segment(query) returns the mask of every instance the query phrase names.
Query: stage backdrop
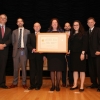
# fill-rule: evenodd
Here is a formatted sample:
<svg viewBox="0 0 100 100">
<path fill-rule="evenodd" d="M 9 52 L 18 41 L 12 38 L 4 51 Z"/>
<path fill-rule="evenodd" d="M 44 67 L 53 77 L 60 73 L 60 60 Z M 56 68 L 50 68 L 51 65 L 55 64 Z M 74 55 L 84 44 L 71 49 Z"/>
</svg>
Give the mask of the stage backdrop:
<svg viewBox="0 0 100 100">
<path fill-rule="evenodd" d="M 25 28 L 29 29 L 32 33 L 33 31 L 33 23 L 38 22 L 40 23 L 42 27 L 41 31 L 43 32 L 47 31 L 50 24 L 50 20 L 53 18 L 58 18 L 60 22 L 60 24 L 62 28 L 64 27 L 64 23 L 68 21 L 69 22 L 70 22 L 72 26 L 72 24 L 74 20 L 79 20 L 81 21 L 83 25 L 86 30 L 88 29 L 87 24 L 87 18 L 92 16 L 93 17 L 96 19 L 96 26 L 100 27 L 100 13 L 99 15 L 100 9 L 100 5 L 99 0 L 98 1 L 96 0 L 1 0 L 0 3 L 0 14 L 3 13 L 4 13 L 8 16 L 8 20 L 7 25 L 9 27 L 13 30 L 17 28 L 16 21 L 16 20 L 18 17 L 22 17 L 24 19 L 25 23 Z M 7 65 L 7 75 L 12 75 L 13 73 L 13 68 L 12 51 L 12 45 L 10 45 L 8 60 Z M 87 76 L 88 74 L 88 69 L 87 71 Z"/>
</svg>

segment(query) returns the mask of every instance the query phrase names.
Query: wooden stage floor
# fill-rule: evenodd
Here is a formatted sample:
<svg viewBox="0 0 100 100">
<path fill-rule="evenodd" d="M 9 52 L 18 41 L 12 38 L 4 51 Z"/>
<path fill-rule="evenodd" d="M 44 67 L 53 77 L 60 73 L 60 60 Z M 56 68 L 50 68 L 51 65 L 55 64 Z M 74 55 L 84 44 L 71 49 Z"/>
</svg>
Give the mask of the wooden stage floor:
<svg viewBox="0 0 100 100">
<path fill-rule="evenodd" d="M 54 91 L 55 92 L 50 92 L 49 90 L 51 86 L 51 82 L 49 78 L 47 79 L 48 78 L 43 78 L 43 84 L 41 89 L 39 90 L 29 90 L 31 91 L 23 89 L 21 85 L 21 80 L 19 80 L 18 86 L 17 88 L 9 89 L 4 89 L 0 88 L 0 100 L 100 100 L 100 92 L 97 92 L 97 89 L 90 89 L 86 88 L 86 86 L 90 85 L 90 81 L 88 77 L 87 77 L 85 81 L 85 87 L 85 91 L 80 93 L 78 89 L 76 90 L 71 91 L 69 87 L 68 88 L 62 87 L 61 88 L 60 92 Z M 12 82 L 13 77 L 12 76 L 8 76 L 6 77 L 7 79 L 7 86 L 10 86 Z M 29 77 L 27 80 L 27 84 L 29 87 Z"/>
</svg>

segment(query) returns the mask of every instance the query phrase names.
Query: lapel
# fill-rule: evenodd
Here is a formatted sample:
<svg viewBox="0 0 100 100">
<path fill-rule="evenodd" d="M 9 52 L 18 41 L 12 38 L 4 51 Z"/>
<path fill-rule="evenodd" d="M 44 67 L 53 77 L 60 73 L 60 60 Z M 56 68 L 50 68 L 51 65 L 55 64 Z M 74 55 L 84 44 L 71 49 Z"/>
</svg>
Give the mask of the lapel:
<svg viewBox="0 0 100 100">
<path fill-rule="evenodd" d="M 0 40 L 2 40 L 2 36 L 1 29 L 0 27 Z"/>
<path fill-rule="evenodd" d="M 18 29 L 17 28 L 15 35 L 16 35 L 16 39 L 18 43 L 18 40 L 19 36 L 18 38 L 19 34 Z"/>
<path fill-rule="evenodd" d="M 34 32 L 33 35 L 33 39 L 36 43 L 36 36 Z"/>
<path fill-rule="evenodd" d="M 95 27 L 94 27 L 90 35 L 88 30 L 88 34 L 90 38 L 94 36 L 95 31 Z"/>
<path fill-rule="evenodd" d="M 24 43 L 25 41 L 26 29 L 24 27 L 23 35 L 23 37 Z"/>
</svg>

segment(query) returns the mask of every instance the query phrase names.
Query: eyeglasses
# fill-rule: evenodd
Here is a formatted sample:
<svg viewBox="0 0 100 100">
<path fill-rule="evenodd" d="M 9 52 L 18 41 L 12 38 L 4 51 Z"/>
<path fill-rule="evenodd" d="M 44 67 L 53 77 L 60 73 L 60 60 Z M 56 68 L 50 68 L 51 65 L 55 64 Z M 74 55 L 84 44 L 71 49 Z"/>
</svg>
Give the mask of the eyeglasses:
<svg viewBox="0 0 100 100">
<path fill-rule="evenodd" d="M 75 26 L 80 26 L 78 25 L 72 25 Z"/>
</svg>

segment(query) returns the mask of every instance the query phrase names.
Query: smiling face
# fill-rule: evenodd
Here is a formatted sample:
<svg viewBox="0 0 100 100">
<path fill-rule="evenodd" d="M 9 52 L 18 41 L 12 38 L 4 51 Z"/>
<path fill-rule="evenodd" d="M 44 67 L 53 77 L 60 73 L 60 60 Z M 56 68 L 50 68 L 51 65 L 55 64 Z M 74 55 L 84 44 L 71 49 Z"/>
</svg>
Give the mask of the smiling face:
<svg viewBox="0 0 100 100">
<path fill-rule="evenodd" d="M 70 31 L 71 27 L 69 23 L 65 23 L 64 29 L 67 31 Z"/>
<path fill-rule="evenodd" d="M 88 28 L 93 28 L 95 24 L 95 21 L 93 19 L 89 19 L 87 22 L 87 25 L 90 27 Z"/>
<path fill-rule="evenodd" d="M 0 23 L 3 25 L 5 25 L 7 21 L 7 16 L 3 14 L 1 15 L 0 16 Z"/>
<path fill-rule="evenodd" d="M 19 18 L 17 21 L 18 28 L 19 27 L 23 27 L 24 24 L 23 19 Z"/>
<path fill-rule="evenodd" d="M 39 23 L 35 23 L 33 27 L 33 29 L 36 31 L 34 32 L 39 32 L 41 28 L 41 25 Z"/>
<path fill-rule="evenodd" d="M 57 30 L 58 24 L 57 20 L 53 20 L 52 23 L 52 25 L 51 25 L 54 31 L 56 28 Z"/>
<path fill-rule="evenodd" d="M 75 31 L 79 31 L 79 27 L 80 27 L 78 22 L 74 22 L 73 25 L 73 27 Z"/>
</svg>

